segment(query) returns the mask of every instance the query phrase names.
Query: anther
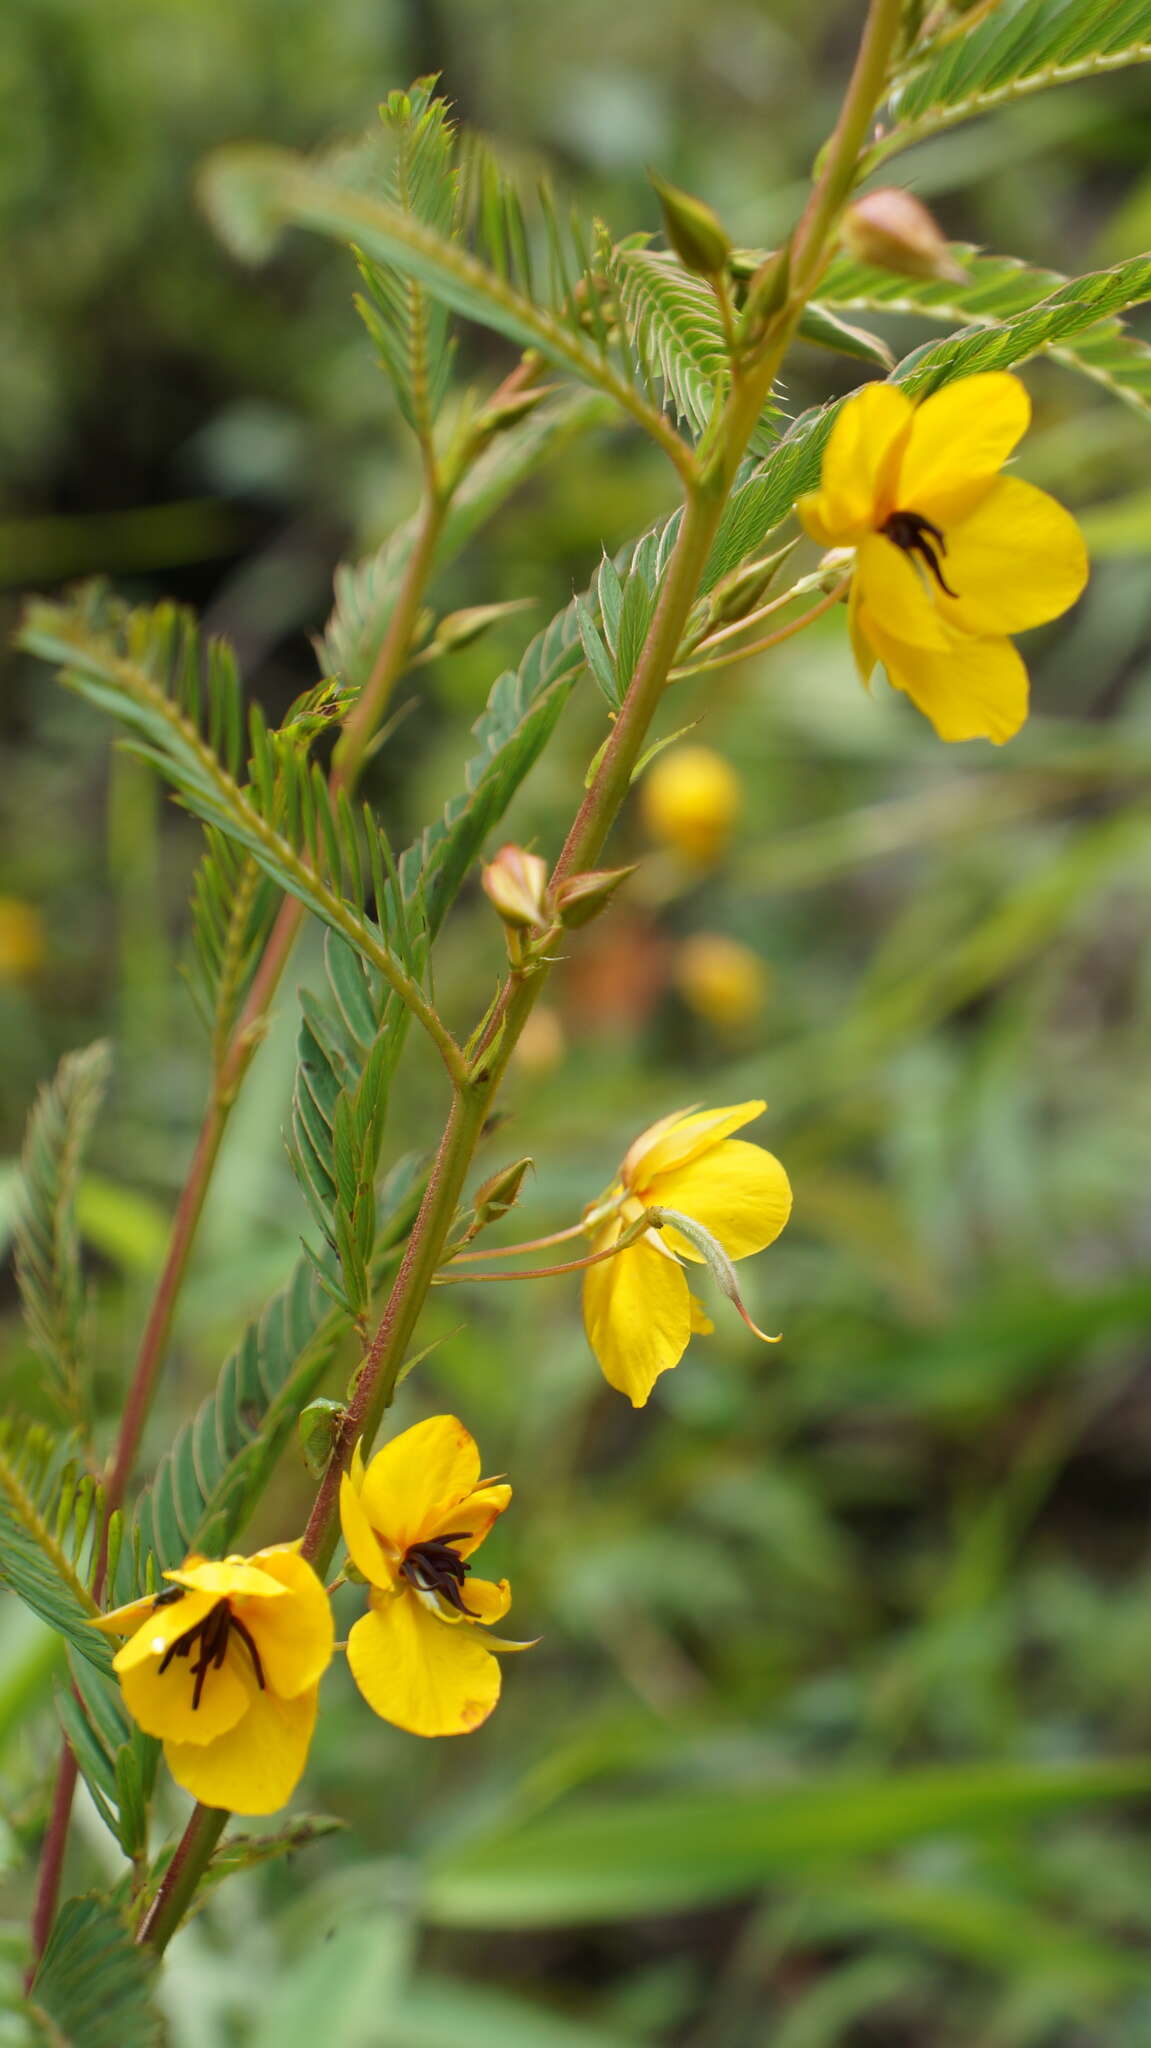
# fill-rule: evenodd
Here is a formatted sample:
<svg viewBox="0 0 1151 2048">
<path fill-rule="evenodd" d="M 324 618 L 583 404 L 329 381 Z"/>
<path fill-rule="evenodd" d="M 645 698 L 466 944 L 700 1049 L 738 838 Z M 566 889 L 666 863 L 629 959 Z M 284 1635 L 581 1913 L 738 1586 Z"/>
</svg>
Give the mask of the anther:
<svg viewBox="0 0 1151 2048">
<path fill-rule="evenodd" d="M 939 561 L 939 554 L 947 555 L 947 546 L 943 531 L 923 516 L 913 511 L 897 511 L 891 514 L 880 531 L 904 552 L 920 558 L 942 591 L 953 599 L 959 596 L 945 581 Z"/>
<path fill-rule="evenodd" d="M 410 1547 L 400 1566 L 400 1572 L 417 1591 L 431 1592 L 444 1599 L 460 1613 L 477 1620 L 478 1615 L 466 1605 L 462 1597 L 461 1588 L 471 1567 L 450 1545 L 467 1539 L 471 1531 L 449 1532 Z"/>
</svg>

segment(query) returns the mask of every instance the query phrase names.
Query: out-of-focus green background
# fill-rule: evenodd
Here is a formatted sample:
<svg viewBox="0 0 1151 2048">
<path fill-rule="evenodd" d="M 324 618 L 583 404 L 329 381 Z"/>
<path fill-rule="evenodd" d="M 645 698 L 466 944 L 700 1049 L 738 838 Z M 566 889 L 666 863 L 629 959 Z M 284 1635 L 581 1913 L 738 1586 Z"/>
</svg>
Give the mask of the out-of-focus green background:
<svg viewBox="0 0 1151 2048">
<path fill-rule="evenodd" d="M 175 2047 L 477 2048 L 1079 2048 L 1151 2042 L 1151 1854 L 1146 1807 L 1057 1796 L 1079 1769 L 1151 1749 L 1151 1361 L 1148 1357 L 1148 770 L 1151 766 L 1151 433 L 1107 394 L 1044 362 L 1027 372 L 1038 414 L 1021 469 L 1081 511 L 1096 555 L 1092 589 L 1073 617 L 1031 641 L 1037 715 L 1011 749 L 944 748 L 904 701 L 857 689 L 840 618 L 781 653 L 684 691 L 667 715 L 738 765 L 744 810 L 724 860 L 697 873 L 626 820 L 615 851 L 646 864 L 621 906 L 574 944 L 487 1159 L 536 1158 L 523 1224 L 554 1230 L 597 1193 L 636 1128 L 684 1102 L 769 1098 L 761 1136 L 793 1172 L 795 1221 L 748 1275 L 752 1311 L 786 1340 L 769 1354 L 724 1314 L 638 1417 L 601 1383 L 583 1341 L 574 1282 L 440 1294 L 426 1320 L 440 1345 L 406 1390 L 399 1420 L 456 1409 L 517 1488 L 491 1562 L 514 1578 L 516 1631 L 544 1641 L 506 1669 L 503 1705 L 475 1737 L 427 1745 L 383 1727 L 334 1673 L 302 1802 L 349 1827 L 287 1865 L 233 1879 L 173 1950 L 165 1998 Z M 103 571 L 131 596 L 181 595 L 236 641 L 254 692 L 276 707 L 310 682 L 336 561 L 373 548 L 414 501 L 403 430 L 351 306 L 351 261 L 297 237 L 260 273 L 235 268 L 196 209 L 195 167 L 220 142 L 248 137 L 308 146 L 362 129 L 388 88 L 437 69 L 462 112 L 531 173 L 544 164 L 618 232 L 657 224 L 646 165 L 704 194 L 750 245 L 785 229 L 836 103 L 861 9 L 829 0 L 566 0 L 10 0 L 0 47 L 0 572 L 6 640 L 23 590 Z M 10 1158 L 33 1091 L 65 1049 L 110 1033 L 117 1077 L 84 1199 L 98 1381 L 111 1426 L 203 1100 L 207 1051 L 177 974 L 196 831 L 46 674 L 6 656 L 3 709 L 0 1124 Z M 623 431 L 602 431 L 558 457 L 435 593 L 443 607 L 529 594 L 535 610 L 420 678 L 372 786 L 399 844 L 457 784 L 468 729 L 491 679 L 597 563 L 670 503 L 666 469 Z M 1040 97 L 913 153 L 902 171 L 953 234 L 1069 271 L 1120 258 L 1151 242 L 1150 81 L 1138 72 Z M 304 1218 L 282 1147 L 294 1051 L 288 994 L 230 1134 L 149 1444 L 158 1453 L 296 1252 Z M 0 1637 L 0 1728 L 13 1854 L 40 1824 L 52 1735 L 53 1644 L 6 1604 Z M 551 852 L 603 719 L 589 684 L 517 804 L 514 831 Z M 438 987 L 460 1024 L 487 1000 L 500 939 L 477 893 L 445 936 Z M 735 938 L 763 963 L 758 1007 L 725 1025 L 699 994 L 699 935 Z M 390 1141 L 395 1154 L 435 1141 L 440 1092 L 418 1061 Z M 804 350 L 787 380 L 796 407 L 855 381 L 845 360 Z M 287 1537 L 306 1511 L 308 1475 L 291 1459 L 255 1533 Z M 34 1402 L 34 1370 L 7 1292 L 5 1387 Z M 81 1810 L 74 1886 L 100 1880 L 108 1842 Z M 490 380 L 502 353 L 473 335 L 464 362 Z M 927 330 L 891 323 L 897 348 Z"/>
</svg>

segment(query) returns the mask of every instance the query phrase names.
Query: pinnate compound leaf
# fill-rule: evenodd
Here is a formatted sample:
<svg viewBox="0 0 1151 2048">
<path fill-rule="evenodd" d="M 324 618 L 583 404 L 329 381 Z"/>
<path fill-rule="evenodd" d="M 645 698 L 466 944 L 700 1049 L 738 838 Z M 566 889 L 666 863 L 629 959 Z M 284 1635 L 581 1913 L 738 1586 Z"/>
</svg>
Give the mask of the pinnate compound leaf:
<svg viewBox="0 0 1151 2048">
<path fill-rule="evenodd" d="M 361 270 L 370 296 L 356 304 L 379 349 L 403 415 L 415 433 L 426 438 L 430 433 L 446 392 L 452 355 L 446 310 L 420 286 L 392 267 L 361 259 Z M 456 167 L 455 135 L 446 102 L 433 96 L 433 80 L 423 78 L 408 91 L 394 91 L 380 109 L 387 152 L 378 185 L 381 198 L 415 220 L 421 221 L 449 240 L 454 239 L 459 203 L 459 177 Z"/>
<path fill-rule="evenodd" d="M 66 1901 L 59 1912 L 30 1989 L 29 2004 L 52 2048 L 136 2048 L 160 2048 L 162 2033 L 159 2015 L 151 1999 L 155 1965 L 147 1948 L 136 1945 L 124 1916 L 107 1900 L 91 1895 Z"/>
<path fill-rule="evenodd" d="M 256 259 L 268 254 L 282 228 L 292 223 L 354 246 L 369 262 L 390 265 L 420 285 L 448 309 L 499 333 L 522 349 L 535 349 L 582 381 L 605 392 L 646 425 L 665 446 L 676 442 L 663 418 L 650 407 L 627 370 L 609 351 L 609 335 L 593 288 L 589 290 L 590 254 L 573 245 L 568 252 L 561 247 L 554 209 L 548 201 L 547 238 L 553 252 L 550 307 L 542 291 L 534 298 L 514 280 L 530 264 L 526 233 L 503 185 L 495 195 L 488 178 L 477 209 L 495 258 L 491 263 L 394 205 L 361 189 L 335 166 L 311 163 L 285 150 L 246 146 L 226 148 L 211 159 L 203 179 L 204 200 L 220 232 L 238 253 Z"/>
<path fill-rule="evenodd" d="M 178 1566 L 193 1548 L 222 1554 L 233 1544 L 272 1464 L 290 1439 L 298 1412 L 310 1399 L 329 1364 L 348 1318 L 333 1306 L 307 1259 L 302 1259 L 288 1284 L 247 1328 L 237 1348 L 225 1362 L 214 1389 L 180 1431 L 134 1510 L 138 1544 L 124 1546 L 117 1581 L 117 1598 L 125 1601 L 156 1582 L 160 1571 Z"/>
<path fill-rule="evenodd" d="M 81 1482 L 75 1460 L 76 1443 L 34 1426 L 21 1431 L 8 1424 L 0 1434 L 0 1577 L 43 1620 L 66 1640 L 70 1650 L 102 1674 L 110 1673 L 112 1652 L 104 1638 L 88 1625 L 96 1608 L 89 1590 L 85 1557 L 100 1506 L 91 1479 Z"/>
<path fill-rule="evenodd" d="M 935 280 L 913 281 L 839 257 L 820 285 L 827 302 L 847 310 L 888 311 L 952 323 L 991 326 L 1004 318 L 1029 312 L 1066 288 L 1069 281 L 1058 272 L 1029 266 L 1014 259 L 981 254 L 971 246 L 955 245 L 953 251 L 969 273 L 966 284 Z M 1130 331 L 1120 319 L 1111 317 L 1067 340 L 1046 345 L 1053 358 L 1093 379 L 1140 413 L 1151 414 L 1151 348 Z"/>
<path fill-rule="evenodd" d="M 20 638 L 24 648 L 59 666 L 62 681 L 127 726 L 141 755 L 166 775 L 190 810 L 249 852 L 267 877 L 352 943 L 397 985 L 413 987 L 420 970 L 419 937 L 403 923 L 404 902 L 387 887 L 390 855 L 381 826 L 367 808 L 358 817 L 344 794 L 333 797 L 310 751 L 318 730 L 334 722 L 343 709 L 340 693 L 323 684 L 291 711 L 283 727 L 270 732 L 256 706 L 248 717 L 248 780 L 239 780 L 243 730 L 239 684 L 230 652 L 218 642 L 203 643 L 191 616 L 171 604 L 131 610 L 91 585 L 63 603 L 36 601 L 28 607 Z M 397 922 L 383 931 L 365 909 L 369 896 L 378 914 L 391 905 Z"/>
<path fill-rule="evenodd" d="M 930 134 L 1050 86 L 1105 74 L 1151 58 L 1151 0 L 1024 0 L 1020 6 L 1001 5 L 972 30 L 954 33 L 926 53 L 897 85 L 888 104 L 894 123 L 871 156 L 876 163 Z"/>
<path fill-rule="evenodd" d="M 21 1165 L 21 1188 L 14 1229 L 16 1271 L 24 1312 L 36 1349 L 48 1370 L 48 1385 L 64 1413 L 77 1425 L 83 1418 L 85 1399 L 82 1323 L 84 1298 L 76 1217 L 76 1197 L 86 1144 L 104 1098 L 110 1065 L 110 1047 L 99 1041 L 84 1050 L 64 1056 L 53 1079 L 42 1090 L 30 1117 Z"/>
</svg>

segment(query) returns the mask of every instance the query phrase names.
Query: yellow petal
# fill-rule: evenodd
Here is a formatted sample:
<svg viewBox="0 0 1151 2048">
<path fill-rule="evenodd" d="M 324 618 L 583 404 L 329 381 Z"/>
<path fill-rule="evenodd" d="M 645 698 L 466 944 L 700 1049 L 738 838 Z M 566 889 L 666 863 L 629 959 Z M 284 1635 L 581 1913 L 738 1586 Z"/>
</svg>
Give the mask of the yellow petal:
<svg viewBox="0 0 1151 2048">
<path fill-rule="evenodd" d="M 848 631 L 858 673 L 865 688 L 869 687 L 870 679 L 876 665 L 877 657 L 863 629 L 860 614 L 860 589 L 858 575 L 853 577 L 848 606 Z"/>
<path fill-rule="evenodd" d="M 200 1645 L 193 1646 L 190 1657 L 175 1657 L 161 1676 L 159 1658 L 153 1657 L 119 1672 L 126 1707 L 146 1733 L 201 1748 L 235 1725 L 248 1710 L 253 1693 L 258 1689 L 246 1649 L 232 1637 L 222 1666 L 207 1671 L 198 1707 L 193 1707 L 195 1681 L 190 1663 L 198 1656 Z"/>
<path fill-rule="evenodd" d="M 347 1659 L 354 1680 L 373 1711 L 391 1723 L 421 1736 L 444 1736 L 467 1733 L 487 1719 L 499 1696 L 501 1680 L 498 1662 L 484 1646 L 477 1629 L 448 1626 L 433 1615 L 414 1594 L 407 1591 L 373 1600 L 370 1611 L 353 1626 L 348 1641 Z"/>
<path fill-rule="evenodd" d="M 245 1716 L 230 1731 L 204 1747 L 170 1739 L 164 1743 L 164 1756 L 174 1780 L 205 1805 L 252 1816 L 275 1812 L 291 1797 L 303 1772 L 317 1713 L 318 1687 L 312 1687 L 293 1698 L 283 1699 L 271 1692 L 255 1693 Z"/>
<path fill-rule="evenodd" d="M 999 745 L 1011 738 L 1025 721 L 1028 705 L 1028 678 L 1025 666 L 1010 640 L 997 638 L 979 639 L 957 635 L 954 650 L 946 654 L 902 645 L 869 627 L 892 686 L 905 692 L 931 721 L 942 740 L 955 741 L 984 737 Z"/>
<path fill-rule="evenodd" d="M 652 1198 L 696 1220 L 716 1238 L 732 1260 L 749 1256 L 773 1242 L 787 1222 L 792 1207 L 792 1193 L 787 1174 L 777 1158 L 763 1148 L 743 1140 L 730 1139 L 672 1174 L 662 1175 Z M 662 1233 L 666 1242 L 680 1256 L 704 1264 L 703 1255 L 671 1228 Z"/>
<path fill-rule="evenodd" d="M 165 1572 L 163 1576 L 170 1581 L 197 1592 L 212 1594 L 216 1599 L 234 1594 L 280 1598 L 286 1590 L 278 1580 L 245 1558 L 236 1557 L 222 1560 L 187 1560 L 180 1569 Z"/>
<path fill-rule="evenodd" d="M 691 1334 L 709 1334 L 714 1331 L 715 1325 L 708 1315 L 703 1305 L 694 1295 L 689 1293 L 689 1297 L 691 1317 Z"/>
<path fill-rule="evenodd" d="M 257 1646 L 267 1687 L 282 1698 L 293 1698 L 316 1684 L 331 1660 L 334 1647 L 334 1626 L 329 1599 L 321 1580 L 293 1544 L 261 1550 L 253 1561 L 287 1588 L 290 1598 L 278 1601 L 233 1600 L 230 1604 L 250 1631 Z"/>
<path fill-rule="evenodd" d="M 104 1614 L 90 1617 L 89 1625 L 109 1634 L 132 1635 L 155 1611 L 156 1595 L 151 1593 Z"/>
<path fill-rule="evenodd" d="M 975 502 L 1006 460 L 1028 427 L 1032 410 L 1026 389 L 1018 378 L 1006 372 L 990 372 L 956 380 L 917 406 L 899 467 L 897 507 L 914 510 L 942 525 Z"/>
<path fill-rule="evenodd" d="M 1001 636 L 1025 630 L 1058 616 L 1074 603 L 1086 584 L 1089 567 L 1085 544 L 1075 520 L 1054 498 L 1019 478 L 999 478 L 971 516 L 948 527 L 945 577 L 958 596 L 954 600 L 939 592 L 936 601 L 941 615 L 953 625 L 981 636 Z"/>
<path fill-rule="evenodd" d="M 433 1534 L 442 1535 L 448 1531 L 463 1538 L 452 1542 L 461 1557 L 468 1558 L 480 1545 L 498 1517 L 508 1505 L 512 1495 L 512 1487 L 506 1483 L 493 1483 L 477 1489 L 465 1500 L 447 1510 L 447 1518 Z"/>
<path fill-rule="evenodd" d="M 849 397 L 840 408 L 824 453 L 819 491 L 800 499 L 798 509 L 805 528 L 821 545 L 850 545 L 882 523 L 895 506 L 894 481 L 913 415 L 912 403 L 897 386 L 874 381 Z"/>
<path fill-rule="evenodd" d="M 340 1499 L 340 1515 L 343 1534 L 352 1562 L 370 1584 L 385 1589 L 391 1589 L 396 1582 L 394 1566 L 398 1559 L 393 1560 L 384 1550 L 371 1525 L 362 1503 L 362 1494 L 356 1487 L 349 1474 L 341 1476 Z"/>
<path fill-rule="evenodd" d="M 130 1641 L 117 1652 L 113 1660 L 114 1669 L 121 1674 L 156 1657 L 162 1657 L 167 1647 L 203 1619 L 218 1603 L 218 1596 L 208 1593 L 186 1593 L 178 1600 L 156 1606 L 154 1598 L 149 1600 L 147 1618 Z"/>
<path fill-rule="evenodd" d="M 703 1153 L 763 1113 L 766 1105 L 763 1101 L 749 1101 L 734 1106 L 678 1115 L 650 1127 L 631 1146 L 620 1171 L 625 1182 L 639 1197 L 655 1176 L 677 1168 Z"/>
<path fill-rule="evenodd" d="M 635 1407 L 644 1406 L 659 1374 L 679 1363 L 691 1335 L 690 1293 L 682 1269 L 660 1250 L 642 1238 L 613 1258 L 585 1270 L 583 1290 L 583 1313 L 588 1340 L 608 1383 L 627 1395 Z"/>
<path fill-rule="evenodd" d="M 859 544 L 855 576 L 860 614 L 908 644 L 943 650 L 950 645 L 954 633 L 945 624 L 938 609 L 936 588 L 913 562 L 909 554 L 882 534 L 871 534 Z M 950 582 L 949 557 L 947 575 Z"/>
<path fill-rule="evenodd" d="M 400 1552 L 443 1525 L 442 1512 L 474 1491 L 480 1477 L 480 1457 L 470 1433 L 452 1416 L 435 1416 L 413 1426 L 385 1445 L 369 1462 L 360 1499 L 373 1528 Z"/>
<path fill-rule="evenodd" d="M 462 1596 L 473 1618 L 488 1626 L 500 1620 L 509 1610 L 511 1603 L 510 1585 L 506 1579 L 498 1582 L 469 1577 L 462 1588 Z"/>
</svg>

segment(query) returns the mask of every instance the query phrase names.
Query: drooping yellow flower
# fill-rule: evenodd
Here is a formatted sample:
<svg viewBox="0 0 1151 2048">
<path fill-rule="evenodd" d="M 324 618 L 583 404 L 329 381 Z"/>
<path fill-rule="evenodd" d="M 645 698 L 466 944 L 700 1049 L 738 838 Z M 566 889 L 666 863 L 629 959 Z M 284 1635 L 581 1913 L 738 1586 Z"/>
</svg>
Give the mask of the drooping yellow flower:
<svg viewBox="0 0 1151 2048">
<path fill-rule="evenodd" d="M 429 1737 L 467 1733 L 488 1718 L 501 1692 L 501 1667 L 479 1632 L 507 1614 L 511 1597 L 507 1580 L 496 1582 L 471 1577 L 471 1557 L 511 1498 L 509 1484 L 481 1481 L 479 1452 L 469 1432 L 452 1416 L 436 1416 L 413 1426 L 384 1446 L 365 1467 L 358 1446 L 341 1486 L 341 1523 L 351 1560 L 370 1585 L 369 1610 L 351 1629 L 347 1649 L 349 1668 L 365 1700 L 380 1717 L 410 1732 Z M 527 1647 L 501 1640 L 500 1648 Z"/>
<path fill-rule="evenodd" d="M 798 512 L 809 535 L 823 545 L 856 550 L 848 616 L 856 662 L 865 685 L 879 661 L 893 686 L 909 695 L 946 741 L 985 737 L 1002 744 L 1020 728 L 1028 711 L 1028 676 L 1022 659 L 1007 636 L 1056 618 L 1077 599 L 1087 580 L 1088 564 L 1082 536 L 1072 517 L 1050 496 L 1025 481 L 998 473 L 1029 425 L 1030 403 L 1024 385 L 1011 374 L 995 372 L 959 379 L 915 406 L 898 386 L 874 382 L 851 396 L 840 410 L 825 451 L 820 489 L 799 499 Z"/>
<path fill-rule="evenodd" d="M 754 1101 L 723 1109 L 673 1114 L 654 1124 L 633 1143 L 611 1188 L 585 1213 L 584 1224 L 596 1252 L 606 1251 L 652 1208 L 672 1210 L 707 1234 L 728 1261 L 747 1257 L 772 1243 L 787 1222 L 793 1196 L 781 1162 L 763 1148 L 730 1135 L 760 1115 L 766 1104 Z M 646 1403 L 658 1375 L 678 1363 L 693 1333 L 713 1328 L 690 1289 L 681 1261 L 708 1263 L 706 1251 L 673 1226 L 650 1228 L 613 1256 L 587 1268 L 583 1278 L 583 1310 L 588 1341 L 608 1381 L 639 1407 Z"/>
<path fill-rule="evenodd" d="M 164 1572 L 170 1587 L 97 1618 L 94 1625 L 110 1633 L 131 1635 L 113 1661 L 128 1709 L 145 1732 L 162 1738 L 167 1765 L 178 1784 L 206 1805 L 254 1815 L 274 1812 L 289 1799 L 302 1774 L 316 1717 L 319 1681 L 333 1654 L 334 1628 L 326 1590 L 312 1568 L 291 1543 L 217 1561 L 191 1555 L 179 1570 Z"/>
</svg>

